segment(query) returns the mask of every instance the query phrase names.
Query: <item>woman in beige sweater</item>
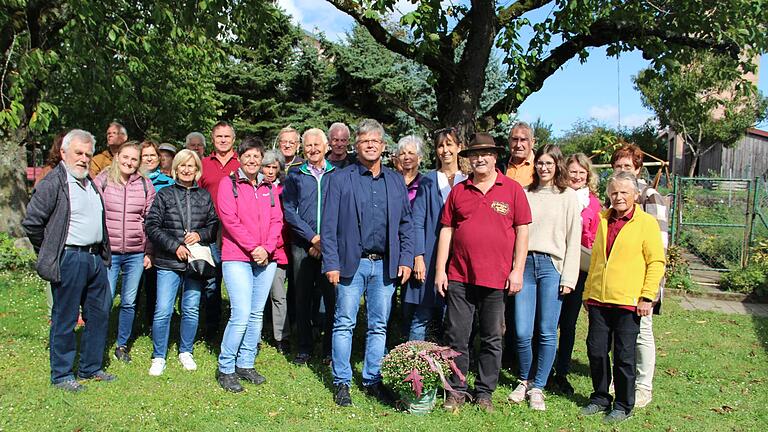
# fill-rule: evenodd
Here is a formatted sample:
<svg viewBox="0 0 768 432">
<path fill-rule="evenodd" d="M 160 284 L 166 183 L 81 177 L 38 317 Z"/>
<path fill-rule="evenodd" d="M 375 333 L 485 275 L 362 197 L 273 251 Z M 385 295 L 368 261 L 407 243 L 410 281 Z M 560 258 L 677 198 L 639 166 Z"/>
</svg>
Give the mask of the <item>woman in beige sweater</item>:
<svg viewBox="0 0 768 432">
<path fill-rule="evenodd" d="M 529 228 L 529 244 L 522 289 L 514 298 L 516 345 L 519 361 L 521 382 L 509 396 L 510 402 L 519 403 L 527 398 L 533 410 L 546 410 L 542 391 L 552 368 L 556 352 L 557 328 L 563 296 L 570 294 L 577 282 L 579 269 L 581 225 L 580 213 L 581 209 L 576 193 L 569 186 L 563 155 L 558 146 L 546 145 L 537 151 L 534 161 L 535 170 L 533 182 L 526 190 L 533 221 Z M 532 346 L 534 328 L 538 330 L 538 358 L 534 363 Z"/>
</svg>

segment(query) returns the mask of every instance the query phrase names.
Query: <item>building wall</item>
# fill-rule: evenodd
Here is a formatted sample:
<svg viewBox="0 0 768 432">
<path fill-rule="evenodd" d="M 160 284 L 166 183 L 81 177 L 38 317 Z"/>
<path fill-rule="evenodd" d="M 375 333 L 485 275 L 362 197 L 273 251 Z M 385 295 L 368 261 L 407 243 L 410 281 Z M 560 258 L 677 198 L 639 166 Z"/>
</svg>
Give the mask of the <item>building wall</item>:
<svg viewBox="0 0 768 432">
<path fill-rule="evenodd" d="M 723 148 L 719 145 L 700 158 L 698 174 L 705 177 L 711 171 L 725 178 L 751 178 L 765 175 L 768 170 L 768 137 L 761 134 L 748 133 L 732 148 Z"/>
</svg>

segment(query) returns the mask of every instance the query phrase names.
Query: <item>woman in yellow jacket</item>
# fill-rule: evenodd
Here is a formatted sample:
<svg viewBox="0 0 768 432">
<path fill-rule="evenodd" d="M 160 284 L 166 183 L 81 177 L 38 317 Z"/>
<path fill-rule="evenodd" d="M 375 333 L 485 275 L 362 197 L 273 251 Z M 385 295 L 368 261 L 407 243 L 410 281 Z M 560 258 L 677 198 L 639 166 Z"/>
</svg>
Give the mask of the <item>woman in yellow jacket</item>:
<svg viewBox="0 0 768 432">
<path fill-rule="evenodd" d="M 605 419 L 607 423 L 619 422 L 629 417 L 634 406 L 635 393 L 636 365 L 635 347 L 641 317 L 652 313 L 652 303 L 656 296 L 665 267 L 665 256 L 658 223 L 654 217 L 644 212 L 639 205 L 635 205 L 639 191 L 635 175 L 627 172 L 616 172 L 608 181 L 608 192 L 612 208 L 601 213 L 597 235 L 593 248 L 589 272 L 583 296 L 584 304 L 589 316 L 589 326 L 587 344 L 593 388 L 589 404 L 581 410 L 586 415 L 609 412 Z M 611 368 L 609 354 L 612 346 L 614 355 L 613 378 L 616 396 L 613 401 L 608 389 L 611 382 Z"/>
</svg>

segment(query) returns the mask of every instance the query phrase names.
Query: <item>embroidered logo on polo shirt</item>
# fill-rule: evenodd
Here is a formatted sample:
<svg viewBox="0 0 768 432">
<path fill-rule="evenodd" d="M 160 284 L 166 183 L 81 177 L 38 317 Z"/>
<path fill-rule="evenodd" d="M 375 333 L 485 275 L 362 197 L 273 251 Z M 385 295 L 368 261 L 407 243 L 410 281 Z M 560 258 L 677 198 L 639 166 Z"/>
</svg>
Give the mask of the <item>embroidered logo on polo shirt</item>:
<svg viewBox="0 0 768 432">
<path fill-rule="evenodd" d="M 497 201 L 493 201 L 492 205 L 491 203 L 491 208 L 498 213 L 502 215 L 507 215 L 509 211 L 509 204 L 503 202 Z"/>
</svg>

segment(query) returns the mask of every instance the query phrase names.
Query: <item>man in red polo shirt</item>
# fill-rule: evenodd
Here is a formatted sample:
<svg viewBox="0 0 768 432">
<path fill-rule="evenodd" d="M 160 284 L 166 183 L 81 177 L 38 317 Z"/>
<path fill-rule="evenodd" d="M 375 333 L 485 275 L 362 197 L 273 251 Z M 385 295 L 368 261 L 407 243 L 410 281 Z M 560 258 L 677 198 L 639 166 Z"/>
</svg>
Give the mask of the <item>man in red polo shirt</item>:
<svg viewBox="0 0 768 432">
<path fill-rule="evenodd" d="M 233 149 L 235 137 L 234 128 L 227 122 L 221 121 L 213 126 L 211 137 L 214 145 L 214 150 L 209 156 L 202 158 L 202 175 L 198 183 L 200 187 L 204 188 L 210 193 L 213 203 L 217 208 L 217 194 L 220 181 L 223 177 L 228 176 L 239 168 L 238 154 Z M 216 277 L 208 282 L 204 290 L 203 301 L 205 305 L 205 336 L 208 341 L 218 343 L 219 322 L 221 317 L 221 284 L 222 278 L 220 252 L 220 237 L 216 243 L 210 245 L 212 253 L 216 262 Z"/>
<path fill-rule="evenodd" d="M 528 225 L 531 221 L 531 212 L 522 187 L 495 168 L 498 155 L 502 148 L 497 147 L 492 136 L 479 132 L 473 138 L 468 148 L 460 152 L 461 156 L 468 157 L 473 173 L 467 180 L 457 185 L 451 190 L 443 211 L 437 252 L 435 286 L 438 293 L 446 298 L 445 338 L 447 344 L 461 354 L 455 361 L 460 372 L 466 376 L 469 364 L 469 340 L 476 309 L 479 320 L 480 351 L 477 358 L 478 375 L 475 381 L 476 401 L 479 407 L 489 412 L 493 411 L 491 396 L 497 384 L 501 363 L 505 291 L 511 296 L 521 290 L 528 243 Z M 449 381 L 452 388 L 444 405 L 446 410 L 456 410 L 464 403 L 467 386 L 460 376 L 453 374 Z"/>
</svg>

